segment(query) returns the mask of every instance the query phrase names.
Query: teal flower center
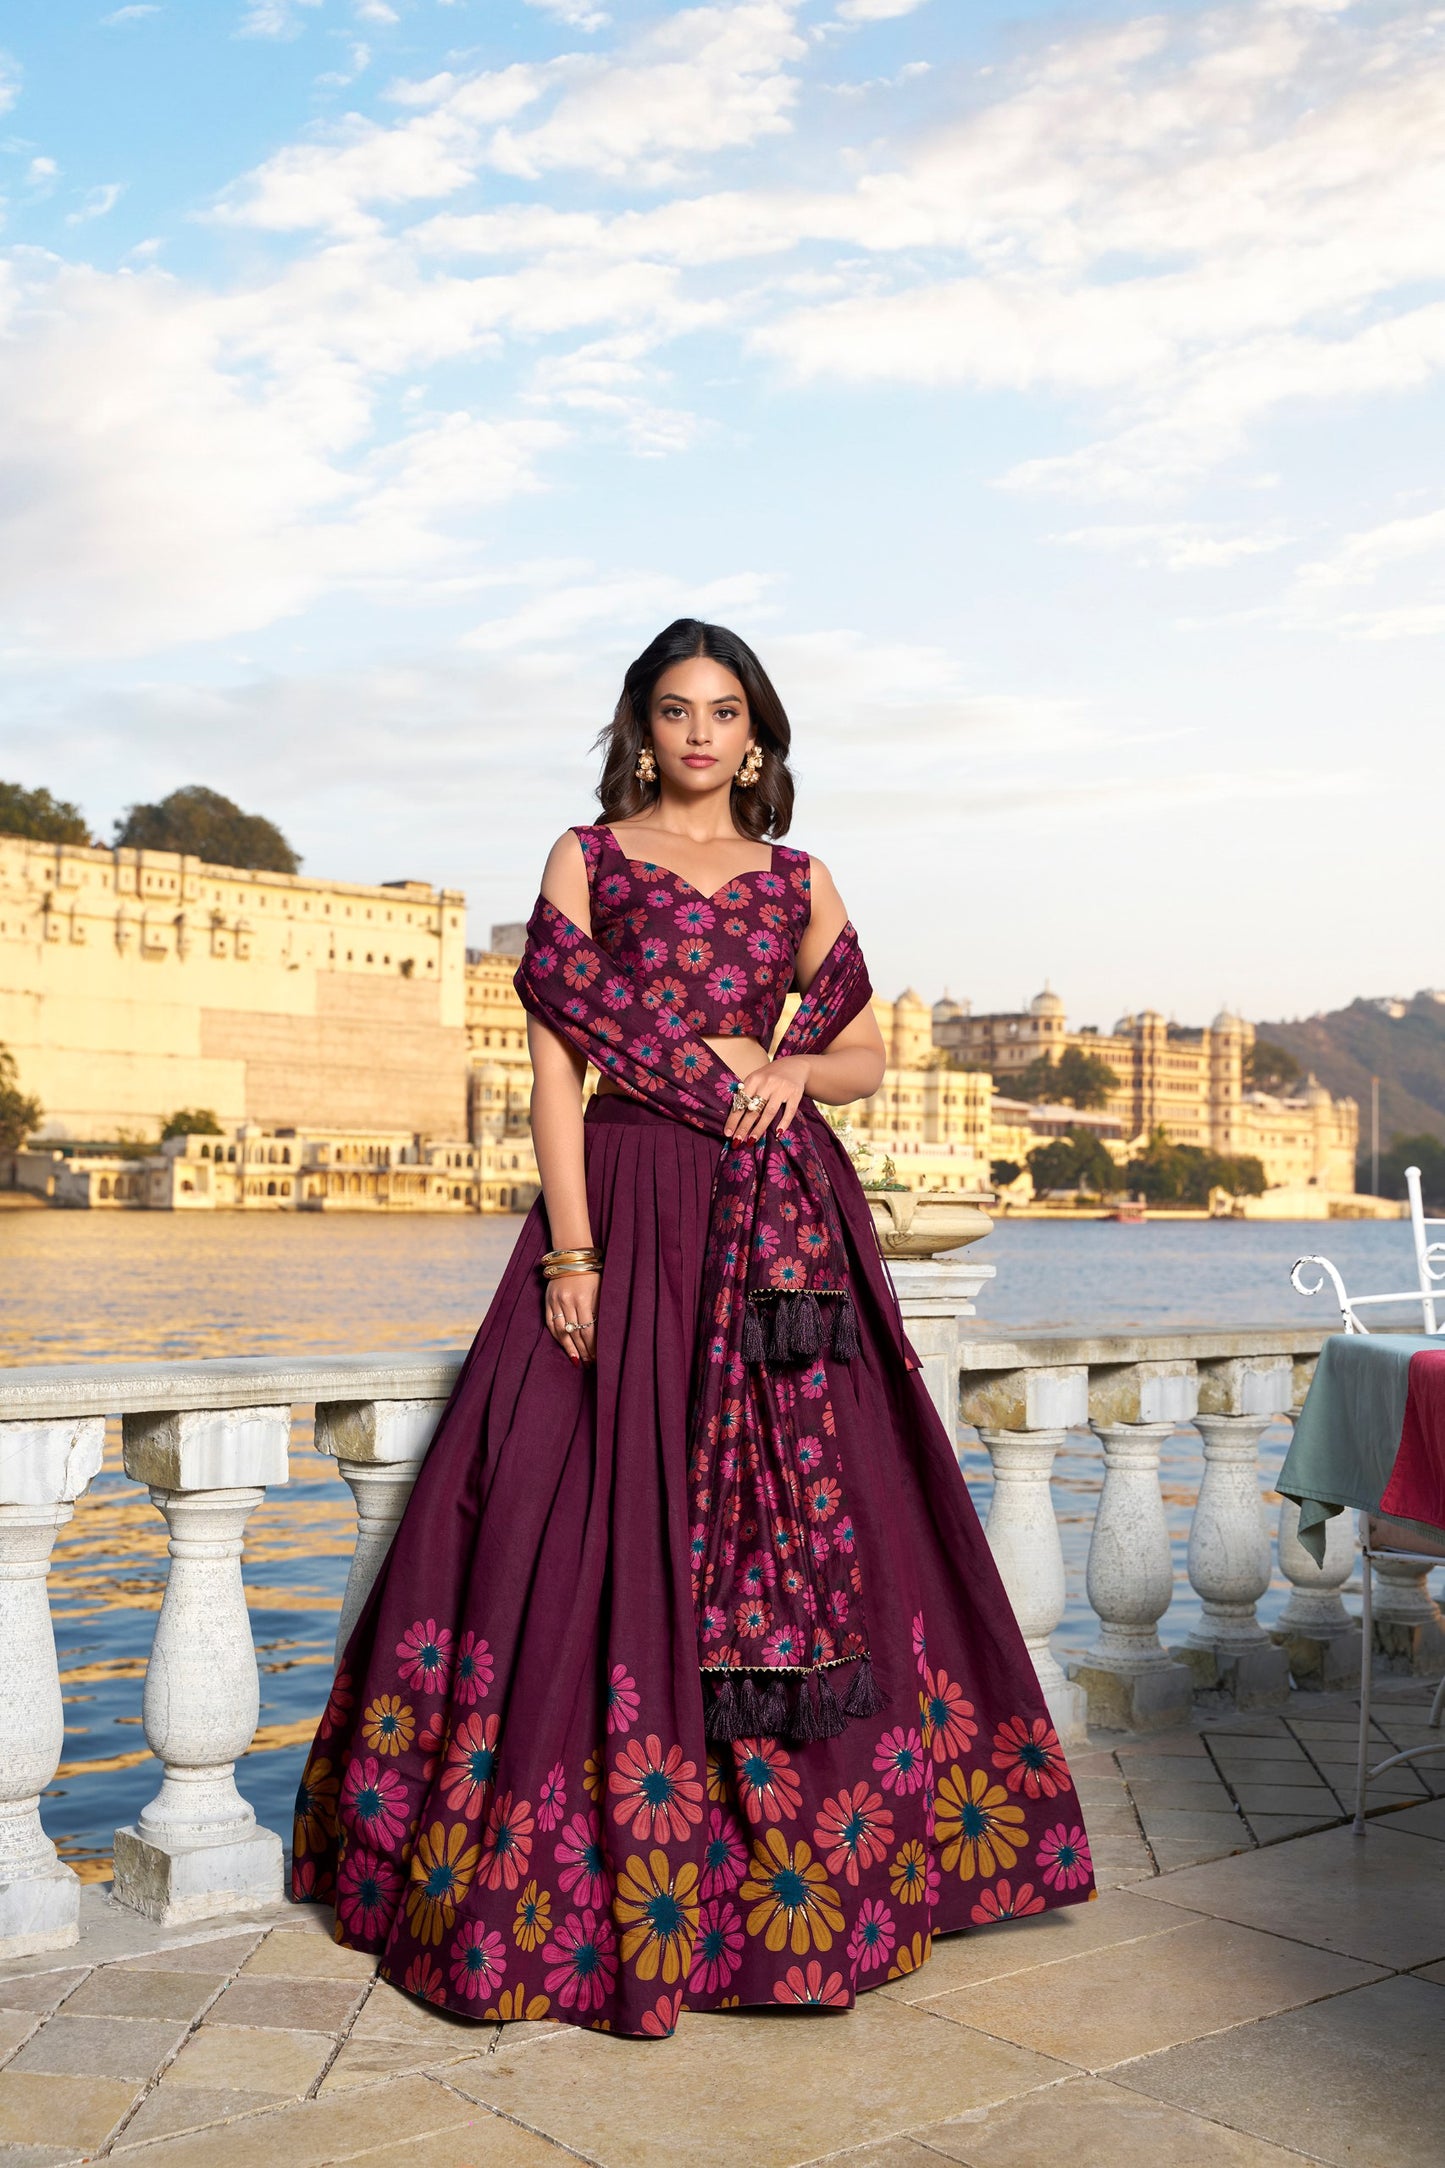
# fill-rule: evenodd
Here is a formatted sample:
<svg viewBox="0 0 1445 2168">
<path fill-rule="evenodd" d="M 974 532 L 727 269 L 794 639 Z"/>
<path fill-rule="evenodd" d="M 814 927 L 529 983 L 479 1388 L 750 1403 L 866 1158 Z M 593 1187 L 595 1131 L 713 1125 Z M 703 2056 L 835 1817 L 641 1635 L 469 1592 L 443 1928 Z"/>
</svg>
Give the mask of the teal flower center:
<svg viewBox="0 0 1445 2168">
<path fill-rule="evenodd" d="M 775 1872 L 771 1879 L 771 1887 L 777 1902 L 784 1909 L 791 1912 L 804 1908 L 808 1902 L 808 1887 L 802 1876 L 794 1869 L 784 1868 Z"/>
<path fill-rule="evenodd" d="M 646 1909 L 646 1917 L 654 1935 L 661 1940 L 675 1938 L 681 1931 L 683 1922 L 680 1908 L 674 1896 L 667 1892 L 659 1892 L 649 1900 Z"/>
<path fill-rule="evenodd" d="M 364 1820 L 374 1819 L 382 1810 L 382 1799 L 376 1786 L 367 1786 L 356 1793 L 354 1804 L 354 1810 L 358 1817 Z"/>
<path fill-rule="evenodd" d="M 572 1961 L 573 1968 L 579 1979 L 589 1977 L 599 1970 L 600 1961 L 596 1944 L 591 1941 L 578 1942 L 573 1952 Z"/>
<path fill-rule="evenodd" d="M 447 1863 L 438 1863 L 432 1867 L 426 1879 L 425 1888 L 426 1895 L 433 1900 L 441 1900 L 452 1892 L 455 1880 L 454 1869 Z"/>
<path fill-rule="evenodd" d="M 663 1770 L 649 1769 L 641 1778 L 639 1788 L 642 1796 L 654 1809 L 667 1805 L 673 1797 L 674 1789 L 672 1779 Z"/>
</svg>

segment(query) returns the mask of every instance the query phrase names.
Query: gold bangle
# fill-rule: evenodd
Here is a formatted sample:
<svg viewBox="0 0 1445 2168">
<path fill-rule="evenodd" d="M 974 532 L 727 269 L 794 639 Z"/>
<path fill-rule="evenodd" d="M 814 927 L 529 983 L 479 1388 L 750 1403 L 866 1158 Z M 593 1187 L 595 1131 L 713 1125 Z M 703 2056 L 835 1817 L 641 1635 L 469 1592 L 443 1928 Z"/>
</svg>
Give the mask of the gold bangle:
<svg viewBox="0 0 1445 2168">
<path fill-rule="evenodd" d="M 544 1268 L 543 1278 L 549 1281 L 561 1277 L 588 1274 L 600 1277 L 601 1265 L 580 1263 L 573 1265 L 562 1265 Z"/>
<path fill-rule="evenodd" d="M 542 1261 L 544 1265 L 563 1261 L 574 1262 L 580 1259 L 600 1259 L 602 1251 L 593 1244 L 568 1248 L 556 1248 L 544 1253 Z"/>
</svg>

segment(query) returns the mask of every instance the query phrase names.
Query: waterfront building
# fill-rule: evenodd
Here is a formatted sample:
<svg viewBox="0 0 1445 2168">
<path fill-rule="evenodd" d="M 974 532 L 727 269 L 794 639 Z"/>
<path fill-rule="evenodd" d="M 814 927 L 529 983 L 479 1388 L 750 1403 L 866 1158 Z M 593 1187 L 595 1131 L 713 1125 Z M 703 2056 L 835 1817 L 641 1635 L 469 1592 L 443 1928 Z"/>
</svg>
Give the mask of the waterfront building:
<svg viewBox="0 0 1445 2168">
<path fill-rule="evenodd" d="M 173 853 L 52 845 L 0 834 L 0 1039 L 14 1054 L 25 1087 L 43 1101 L 47 1140 L 156 1138 L 166 1114 L 179 1107 L 210 1107 L 229 1132 L 242 1124 L 458 1135 L 466 1122 L 467 1070 L 464 897 L 417 880 L 365 885 L 222 867 Z"/>
<path fill-rule="evenodd" d="M 238 1210 L 333 1212 L 387 1210 L 462 1211 L 482 1209 L 483 1158 L 480 1149 L 465 1139 L 438 1140 L 409 1133 L 273 1130 L 243 1124 L 232 1136 L 176 1136 L 147 1154 L 75 1150 L 39 1145 L 16 1156 L 16 1184 L 62 1207 L 191 1211 Z"/>
</svg>

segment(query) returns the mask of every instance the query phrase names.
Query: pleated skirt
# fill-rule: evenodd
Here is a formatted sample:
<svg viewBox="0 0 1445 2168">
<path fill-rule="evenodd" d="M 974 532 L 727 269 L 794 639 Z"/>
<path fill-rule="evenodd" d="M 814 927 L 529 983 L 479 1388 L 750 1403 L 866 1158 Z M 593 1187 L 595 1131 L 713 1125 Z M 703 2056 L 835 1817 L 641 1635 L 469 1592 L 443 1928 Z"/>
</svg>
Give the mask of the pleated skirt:
<svg viewBox="0 0 1445 2168">
<path fill-rule="evenodd" d="M 846 1472 L 883 1714 L 803 1747 L 761 1738 L 711 1746 L 705 1738 L 689 1562 L 688 1433 L 704 1251 L 719 1145 L 653 1109 L 610 1094 L 591 1101 L 584 1130 L 593 1237 L 604 1250 L 595 1366 L 576 1367 L 545 1330 L 539 1260 L 549 1241 L 540 1207 L 528 1216 L 419 1476 L 408 1510 L 346 1650 L 298 1793 L 291 1894 L 334 1904 L 336 1940 L 379 1955 L 381 1976 L 427 2001 L 487 2020 L 547 2017 L 635 2035 L 666 2036 L 683 2008 L 852 2003 L 858 1993 L 923 1965 L 935 1935 L 1083 1900 L 1094 1893 L 1084 1823 L 1065 1761 L 948 1440 L 908 1351 L 860 1192 L 839 1186 L 864 1345 L 850 1364 L 829 1365 L 841 1436 L 867 1441 Z"/>
</svg>

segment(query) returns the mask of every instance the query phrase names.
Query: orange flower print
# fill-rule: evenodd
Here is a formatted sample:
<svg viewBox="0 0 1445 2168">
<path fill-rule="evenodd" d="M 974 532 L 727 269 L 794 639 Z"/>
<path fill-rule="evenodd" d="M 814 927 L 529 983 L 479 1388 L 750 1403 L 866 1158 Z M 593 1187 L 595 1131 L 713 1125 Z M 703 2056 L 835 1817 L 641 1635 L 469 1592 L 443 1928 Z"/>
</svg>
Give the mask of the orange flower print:
<svg viewBox="0 0 1445 2168">
<path fill-rule="evenodd" d="M 493 1798 L 482 1842 L 482 1881 L 485 1888 L 516 1890 L 526 1872 L 532 1850 L 533 1814 L 529 1801 L 517 1799 L 509 1792 Z"/>
<path fill-rule="evenodd" d="M 893 1813 L 884 1807 L 882 1797 L 862 1781 L 825 1801 L 814 1830 L 814 1843 L 826 1854 L 829 1873 L 842 1872 L 850 1885 L 857 1887 L 861 1872 L 884 1858 L 894 1839 Z"/>
<path fill-rule="evenodd" d="M 683 1841 L 702 1818 L 702 1785 L 697 1779 L 695 1765 L 683 1757 L 681 1747 L 674 1744 L 664 1752 L 659 1737 L 649 1734 L 644 1743 L 631 1739 L 608 1775 L 615 1820 L 630 1824 L 634 1838 L 662 1843 Z"/>
<path fill-rule="evenodd" d="M 1003 1787 L 991 1785 L 987 1773 L 980 1768 L 967 1773 L 955 1764 L 940 1778 L 935 1805 L 936 1830 L 945 1869 L 956 1869 L 962 1879 L 987 1878 L 1013 1866 L 1026 1841 L 1024 1811 L 1012 1802 Z"/>
<path fill-rule="evenodd" d="M 1036 1893 L 1031 1883 L 1021 1883 L 1015 1891 L 1007 1878 L 1002 1878 L 994 1887 L 985 1889 L 972 1907 L 970 1916 L 973 1924 L 984 1925 L 1043 1912 L 1046 1908 L 1044 1898 Z"/>
<path fill-rule="evenodd" d="M 791 1848 L 780 1830 L 772 1827 L 754 1847 L 749 1874 L 740 1888 L 741 1901 L 751 1906 L 745 1922 L 748 1935 L 763 1934 L 766 1949 L 776 1952 L 789 1945 L 794 1955 L 803 1956 L 813 1947 L 826 1952 L 843 1929 L 843 1911 L 822 1862 L 814 1859 L 810 1846 L 801 1839 Z"/>
<path fill-rule="evenodd" d="M 499 1718 L 495 1713 L 483 1719 L 479 1713 L 473 1712 L 465 1717 L 450 1740 L 440 1783 L 447 1805 L 454 1811 L 478 1818 L 483 1814 L 490 1799 L 496 1771 Z"/>
<path fill-rule="evenodd" d="M 780 2004 L 847 2007 L 850 2000 L 841 1972 L 825 1973 L 821 1962 L 814 1958 L 805 1967 L 797 1965 L 790 1968 L 781 1981 L 775 1983 L 773 1991 L 774 2000 Z"/>
<path fill-rule="evenodd" d="M 415 1733 L 414 1711 L 411 1706 L 403 1704 L 399 1697 L 382 1695 L 371 1702 L 364 1712 L 362 1727 L 365 1742 L 374 1752 L 390 1756 L 400 1755 L 411 1746 Z"/>
<path fill-rule="evenodd" d="M 749 1820 L 756 1824 L 796 1819 L 801 1797 L 801 1785 L 787 1754 L 772 1737 L 738 1741 L 734 1749 L 739 1798 Z"/>
<path fill-rule="evenodd" d="M 920 1696 L 925 1743 L 930 1744 L 935 1764 L 956 1759 L 966 1752 L 978 1731 L 974 1707 L 964 1696 L 960 1687 L 941 1669 L 935 1674 L 930 1668 L 924 1671 L 925 1684 Z"/>
<path fill-rule="evenodd" d="M 1056 1732 L 1043 1716 L 1030 1720 L 1017 1715 L 998 1728 L 994 1736 L 993 1767 L 1004 1773 L 1004 1780 L 1011 1793 L 1022 1791 L 1027 1798 L 1051 1798 L 1069 1786 L 1067 1766 Z"/>
</svg>

